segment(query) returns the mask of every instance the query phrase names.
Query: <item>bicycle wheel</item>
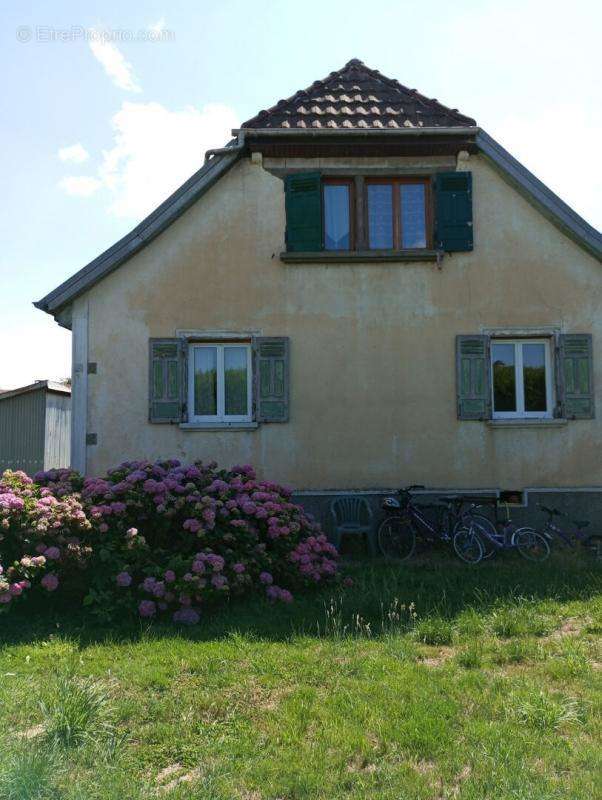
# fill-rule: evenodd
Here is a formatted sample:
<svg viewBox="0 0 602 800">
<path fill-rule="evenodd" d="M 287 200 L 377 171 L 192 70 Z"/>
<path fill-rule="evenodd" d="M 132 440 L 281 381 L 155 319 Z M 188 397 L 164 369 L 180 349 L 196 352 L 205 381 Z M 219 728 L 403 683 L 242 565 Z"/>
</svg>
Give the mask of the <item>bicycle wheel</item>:
<svg viewBox="0 0 602 800">
<path fill-rule="evenodd" d="M 476 531 L 472 527 L 460 526 L 454 535 L 453 540 L 453 546 L 456 553 L 460 559 L 466 563 L 473 564 L 479 563 L 483 559 L 484 548 L 480 537 Z"/>
<path fill-rule="evenodd" d="M 414 552 L 416 544 L 416 538 L 414 528 L 410 520 L 400 517 L 393 516 L 385 519 L 378 528 L 377 535 L 377 540 L 380 551 L 387 558 L 393 558 L 399 560 L 406 560 L 410 558 Z"/>
<path fill-rule="evenodd" d="M 584 551 L 589 558 L 597 562 L 602 563 L 602 535 L 598 534 L 594 534 L 585 539 L 582 544 Z"/>
<path fill-rule="evenodd" d="M 470 513 L 470 519 L 475 521 L 477 530 L 483 547 L 483 560 L 488 559 L 495 555 L 498 550 L 492 539 L 499 541 L 499 534 L 495 525 L 489 518 L 483 515 Z M 464 524 L 460 519 L 456 524 L 454 532 L 460 529 Z"/>
<path fill-rule="evenodd" d="M 521 528 L 514 533 L 513 540 L 521 556 L 527 560 L 537 562 L 541 562 L 547 559 L 550 553 L 550 548 L 547 539 L 541 534 L 531 528 Z"/>
</svg>

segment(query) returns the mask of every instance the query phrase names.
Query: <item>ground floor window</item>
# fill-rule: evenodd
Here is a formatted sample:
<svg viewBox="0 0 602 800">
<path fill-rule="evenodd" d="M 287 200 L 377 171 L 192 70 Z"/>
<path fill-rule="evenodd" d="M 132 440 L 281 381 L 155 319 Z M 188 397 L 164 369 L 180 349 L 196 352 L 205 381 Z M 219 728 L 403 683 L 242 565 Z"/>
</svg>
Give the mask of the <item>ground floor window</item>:
<svg viewBox="0 0 602 800">
<path fill-rule="evenodd" d="M 493 407 L 493 418 L 552 418 L 553 401 L 551 359 L 550 343 L 548 339 L 491 339 L 491 356 Z"/>
<path fill-rule="evenodd" d="M 191 422 L 247 422 L 252 420 L 252 388 L 251 345 L 246 343 L 205 343 L 189 345 L 189 418 Z"/>
</svg>

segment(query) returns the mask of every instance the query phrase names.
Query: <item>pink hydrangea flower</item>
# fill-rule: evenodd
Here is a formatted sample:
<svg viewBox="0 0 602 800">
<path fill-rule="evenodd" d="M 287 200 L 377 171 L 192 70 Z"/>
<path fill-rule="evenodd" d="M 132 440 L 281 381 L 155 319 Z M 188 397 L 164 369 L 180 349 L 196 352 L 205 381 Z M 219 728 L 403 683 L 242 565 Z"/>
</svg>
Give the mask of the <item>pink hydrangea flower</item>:
<svg viewBox="0 0 602 800">
<path fill-rule="evenodd" d="M 245 572 L 245 565 L 239 562 L 233 565 L 232 568 L 233 571 L 238 574 Z"/>
<path fill-rule="evenodd" d="M 172 570 L 166 570 L 164 574 L 164 581 L 167 583 L 173 583 L 176 579 L 176 575 L 174 571 Z"/>
<path fill-rule="evenodd" d="M 259 578 L 260 582 L 266 585 L 269 585 L 273 583 L 273 577 L 270 572 L 264 571 L 260 573 Z"/>
<path fill-rule="evenodd" d="M 61 554 L 59 548 L 55 546 L 51 546 L 44 551 L 44 555 L 46 559 L 53 560 L 58 560 Z"/>
</svg>

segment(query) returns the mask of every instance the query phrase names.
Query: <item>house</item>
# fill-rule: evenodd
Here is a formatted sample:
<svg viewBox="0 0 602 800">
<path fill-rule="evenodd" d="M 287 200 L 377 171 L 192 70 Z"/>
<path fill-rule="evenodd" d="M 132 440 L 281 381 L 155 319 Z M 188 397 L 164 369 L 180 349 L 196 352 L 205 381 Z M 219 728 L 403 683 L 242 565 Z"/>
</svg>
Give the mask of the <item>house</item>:
<svg viewBox="0 0 602 800">
<path fill-rule="evenodd" d="M 0 392 L 0 475 L 5 469 L 20 470 L 32 474 L 40 470 L 70 466 L 71 389 L 68 385 L 47 380 L 42 380 L 24 387 Z"/>
<path fill-rule="evenodd" d="M 254 463 L 263 475 L 295 486 L 311 507 L 322 507 L 332 494 L 356 489 L 373 493 L 416 482 L 442 490 L 504 491 L 525 504 L 552 494 L 555 502 L 602 509 L 602 314 L 602 237 L 467 116 L 406 87 L 355 60 L 246 122 L 226 147 L 208 153 L 203 167 L 129 234 L 36 304 L 73 332 L 73 466 L 94 474 L 124 459 L 168 457 Z"/>
</svg>

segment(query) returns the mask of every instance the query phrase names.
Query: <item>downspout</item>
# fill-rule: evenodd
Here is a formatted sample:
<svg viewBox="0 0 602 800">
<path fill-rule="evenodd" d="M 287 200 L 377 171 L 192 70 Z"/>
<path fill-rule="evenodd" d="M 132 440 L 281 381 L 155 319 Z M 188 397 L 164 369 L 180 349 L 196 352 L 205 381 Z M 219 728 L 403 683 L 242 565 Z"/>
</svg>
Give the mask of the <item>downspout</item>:
<svg viewBox="0 0 602 800">
<path fill-rule="evenodd" d="M 207 150 L 205 154 L 205 165 L 213 155 L 227 155 L 242 151 L 245 146 L 245 131 L 241 129 L 237 132 L 237 137 L 238 141 L 235 145 Z"/>
</svg>

